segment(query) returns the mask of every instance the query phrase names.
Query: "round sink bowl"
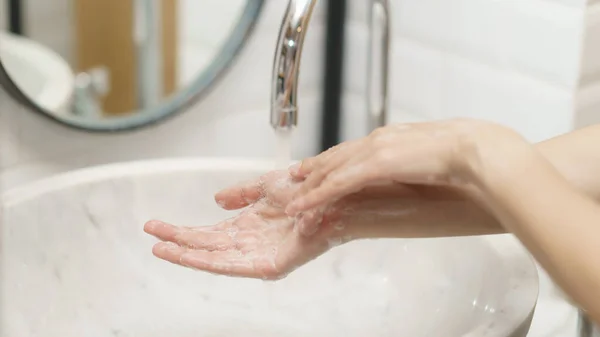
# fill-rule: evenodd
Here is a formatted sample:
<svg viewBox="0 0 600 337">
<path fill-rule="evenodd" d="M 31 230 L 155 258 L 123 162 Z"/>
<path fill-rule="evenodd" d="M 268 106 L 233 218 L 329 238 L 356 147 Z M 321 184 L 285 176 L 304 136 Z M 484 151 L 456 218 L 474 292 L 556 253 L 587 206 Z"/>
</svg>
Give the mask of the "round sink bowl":
<svg viewBox="0 0 600 337">
<path fill-rule="evenodd" d="M 336 248 L 277 282 L 223 277 L 185 269 L 154 258 L 150 252 L 155 240 L 142 231 L 143 222 L 155 218 L 183 225 L 208 225 L 233 215 L 218 208 L 212 195 L 223 187 L 256 177 L 272 168 L 273 164 L 266 162 L 217 159 L 181 159 L 117 164 L 71 172 L 6 192 L 2 196 L 3 215 L 1 256 L 2 300 L 0 335 L 25 337 L 138 336 L 148 337 L 253 336 L 276 337 L 311 336 L 342 337 L 407 336 L 414 337 L 503 336 L 526 336 L 537 300 L 538 284 L 536 267 L 528 254 L 511 235 L 439 239 L 357 241 Z"/>
</svg>

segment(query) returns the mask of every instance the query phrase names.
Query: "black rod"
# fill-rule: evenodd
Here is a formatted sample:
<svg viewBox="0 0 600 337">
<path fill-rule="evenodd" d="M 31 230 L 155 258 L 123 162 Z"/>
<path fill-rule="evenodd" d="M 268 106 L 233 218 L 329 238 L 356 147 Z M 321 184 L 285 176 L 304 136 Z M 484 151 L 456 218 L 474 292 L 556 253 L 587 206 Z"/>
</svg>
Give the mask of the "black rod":
<svg viewBox="0 0 600 337">
<path fill-rule="evenodd" d="M 24 35 L 23 22 L 23 0 L 7 0 L 7 11 L 9 15 L 8 19 L 9 23 L 9 27 L 8 28 L 11 33 L 19 35 Z"/>
<path fill-rule="evenodd" d="M 324 89 L 324 93 L 322 117 L 321 148 L 322 152 L 339 143 L 340 139 L 342 90 L 343 78 L 344 45 L 345 33 L 346 9 L 346 0 L 328 0 L 327 19 L 325 67 Z"/>
</svg>

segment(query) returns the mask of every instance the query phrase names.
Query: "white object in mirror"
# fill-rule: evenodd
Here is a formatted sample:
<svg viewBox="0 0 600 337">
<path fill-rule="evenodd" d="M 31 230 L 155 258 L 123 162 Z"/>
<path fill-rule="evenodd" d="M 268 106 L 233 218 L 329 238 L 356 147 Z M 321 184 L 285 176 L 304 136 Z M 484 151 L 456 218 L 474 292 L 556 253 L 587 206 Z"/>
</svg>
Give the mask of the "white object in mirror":
<svg viewBox="0 0 600 337">
<path fill-rule="evenodd" d="M 38 43 L 16 35 L 0 31 L 0 53 L 4 66 L 11 69 L 12 80 L 23 92 L 43 108 L 49 111 L 53 111 L 63 116 L 66 112 L 73 92 L 74 82 L 74 76 L 70 66 L 56 53 L 50 49 Z"/>
</svg>

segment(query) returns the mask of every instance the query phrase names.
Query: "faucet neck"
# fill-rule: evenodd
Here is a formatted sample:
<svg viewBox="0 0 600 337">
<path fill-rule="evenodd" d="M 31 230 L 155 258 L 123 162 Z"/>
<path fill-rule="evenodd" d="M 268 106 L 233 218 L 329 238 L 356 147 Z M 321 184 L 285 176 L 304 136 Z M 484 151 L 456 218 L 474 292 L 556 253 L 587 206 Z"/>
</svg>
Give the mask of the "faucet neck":
<svg viewBox="0 0 600 337">
<path fill-rule="evenodd" d="M 317 0 L 290 0 L 280 28 L 275 55 L 273 69 L 271 100 L 271 109 L 270 122 L 273 128 L 277 129 L 286 128 L 292 128 L 297 125 L 298 115 L 298 108 L 297 91 L 301 56 L 304 40 L 311 16 Z"/>
</svg>

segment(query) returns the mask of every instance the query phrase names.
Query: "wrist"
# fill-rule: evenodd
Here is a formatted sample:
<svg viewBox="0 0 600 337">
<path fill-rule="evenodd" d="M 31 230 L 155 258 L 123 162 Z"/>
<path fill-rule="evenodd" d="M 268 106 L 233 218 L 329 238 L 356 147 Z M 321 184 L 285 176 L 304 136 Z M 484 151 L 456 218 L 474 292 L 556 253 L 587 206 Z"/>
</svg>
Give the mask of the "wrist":
<svg viewBox="0 0 600 337">
<path fill-rule="evenodd" d="M 521 174 L 528 161 L 539 156 L 532 144 L 515 131 L 503 126 L 495 124 L 491 124 L 478 131 L 462 138 L 460 144 L 459 150 L 460 164 L 462 174 L 461 178 L 470 186 L 474 186 L 476 190 L 485 190 L 490 183 L 496 183 L 501 176 L 510 180 L 509 176 L 516 174 Z"/>
<path fill-rule="evenodd" d="M 353 195 L 342 199 L 329 206 L 322 214 L 321 223 L 321 235 L 328 237 L 332 237 L 341 238 L 343 242 L 347 242 L 365 238 L 365 226 L 369 221 L 365 218 L 371 218 L 371 222 L 377 216 L 371 212 L 365 212 L 365 205 L 362 204 L 366 201 Z"/>
</svg>

